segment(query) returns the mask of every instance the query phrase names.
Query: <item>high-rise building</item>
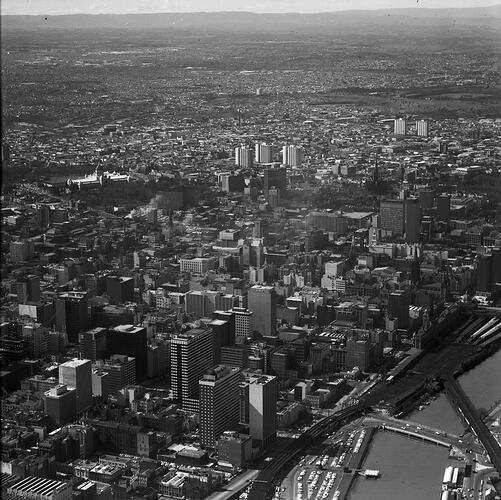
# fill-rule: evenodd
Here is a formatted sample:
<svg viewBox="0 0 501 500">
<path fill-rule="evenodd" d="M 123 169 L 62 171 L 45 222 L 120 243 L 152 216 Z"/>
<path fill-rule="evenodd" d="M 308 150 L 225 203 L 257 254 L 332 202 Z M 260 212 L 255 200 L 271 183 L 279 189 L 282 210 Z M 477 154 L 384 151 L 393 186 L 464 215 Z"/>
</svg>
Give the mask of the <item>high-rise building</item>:
<svg viewBox="0 0 501 500">
<path fill-rule="evenodd" d="M 277 187 L 273 187 L 268 190 L 268 203 L 271 208 L 276 208 L 280 206 L 280 202 L 281 200 L 280 195 L 280 191 Z"/>
<path fill-rule="evenodd" d="M 403 119 L 397 119 L 395 120 L 394 121 L 394 134 L 397 135 L 406 135 L 406 121 Z"/>
<path fill-rule="evenodd" d="M 310 230 L 316 228 L 323 231 L 344 234 L 347 230 L 347 221 L 346 217 L 339 213 L 321 212 L 315 211 L 309 213 L 306 217 L 305 223 L 307 230 Z"/>
<path fill-rule="evenodd" d="M 370 365 L 370 339 L 358 339 L 350 337 L 347 341 L 346 346 L 346 351 L 345 364 L 347 369 L 352 369 L 356 367 L 365 372 L 369 371 Z"/>
<path fill-rule="evenodd" d="M 137 326 L 127 324 L 118 326 L 109 330 L 108 335 L 108 354 L 120 354 L 135 358 L 136 379 L 139 379 L 147 374 L 147 332 L 145 327 Z"/>
<path fill-rule="evenodd" d="M 108 374 L 106 382 L 106 387 L 108 394 L 114 394 L 124 387 L 130 385 L 134 385 L 136 382 L 136 377 L 135 358 L 124 355 L 114 354 L 102 364 L 102 371 Z"/>
<path fill-rule="evenodd" d="M 493 255 L 481 255 L 478 259 L 476 269 L 477 272 L 476 287 L 477 292 L 485 293 L 486 294 L 490 294 L 492 290 L 493 259 Z"/>
<path fill-rule="evenodd" d="M 34 251 L 34 242 L 30 239 L 25 239 L 18 241 L 12 241 L 10 244 L 10 258 L 13 263 L 17 263 L 28 262 L 33 259 Z"/>
<path fill-rule="evenodd" d="M 271 163 L 273 160 L 273 146 L 265 143 L 255 143 L 255 163 Z"/>
<path fill-rule="evenodd" d="M 282 147 L 282 164 L 290 166 L 301 166 L 303 158 L 303 148 L 300 146 L 292 145 Z"/>
<path fill-rule="evenodd" d="M 76 389 L 70 389 L 65 385 L 57 385 L 57 386 L 44 393 L 44 408 L 45 414 L 49 417 L 52 427 L 58 427 L 72 422 L 76 417 Z"/>
<path fill-rule="evenodd" d="M 90 360 L 76 358 L 59 365 L 59 382 L 61 385 L 65 385 L 70 389 L 76 389 L 76 410 L 78 414 L 92 406 L 92 364 Z"/>
<path fill-rule="evenodd" d="M 398 322 L 398 329 L 407 329 L 409 325 L 409 312 L 410 298 L 408 293 L 404 292 L 394 292 L 389 295 L 388 300 L 388 316 L 392 318 L 397 318 Z"/>
<path fill-rule="evenodd" d="M 181 401 L 181 403 L 184 407 L 191 399 L 198 399 L 199 391 L 199 381 L 204 373 L 213 366 L 213 335 L 210 329 L 197 328 L 176 335 L 171 338 L 171 384 L 174 398 Z"/>
<path fill-rule="evenodd" d="M 253 329 L 266 336 L 272 335 L 276 335 L 276 293 L 273 286 L 255 285 L 249 289 L 248 298 L 248 308 L 253 314 Z"/>
<path fill-rule="evenodd" d="M 86 292 L 72 292 L 60 293 L 55 302 L 56 316 L 56 328 L 68 335 L 68 341 L 75 344 L 78 343 L 78 333 L 87 330 L 89 326 L 88 301 Z"/>
<path fill-rule="evenodd" d="M 420 238 L 421 228 L 421 208 L 419 200 L 416 198 L 407 198 L 405 201 L 405 236 L 406 242 L 411 243 L 415 243 L 419 242 Z"/>
<path fill-rule="evenodd" d="M 416 123 L 417 135 L 423 137 L 427 137 L 428 135 L 428 122 L 424 120 L 417 120 Z"/>
<path fill-rule="evenodd" d="M 132 302 L 134 299 L 134 279 L 131 277 L 121 277 L 113 275 L 106 276 L 106 292 L 110 299 L 112 303 L 116 303 L 120 304 L 126 302 Z"/>
<path fill-rule="evenodd" d="M 434 202 L 435 193 L 434 190 L 430 189 L 423 189 L 419 191 L 419 199 L 421 206 L 424 210 L 427 210 L 433 208 Z"/>
<path fill-rule="evenodd" d="M 276 407 L 278 391 L 278 381 L 275 376 L 261 375 L 259 376 L 252 376 L 249 380 L 249 430 L 254 444 L 258 447 L 263 448 L 269 445 L 276 437 L 276 417 L 277 419 Z"/>
<path fill-rule="evenodd" d="M 287 177 L 285 168 L 273 168 L 271 169 L 266 169 L 264 172 L 263 193 L 266 200 L 268 200 L 269 196 L 269 190 L 273 187 L 278 189 L 282 195 L 285 193 L 287 186 Z"/>
<path fill-rule="evenodd" d="M 380 219 L 381 229 L 392 232 L 393 235 L 402 235 L 404 230 L 404 200 L 398 199 L 388 199 L 386 200 L 381 200 L 380 205 Z"/>
<path fill-rule="evenodd" d="M 230 311 L 234 313 L 235 329 L 235 342 L 238 344 L 242 344 L 251 336 L 253 329 L 253 312 L 248 309 L 240 307 L 235 307 Z"/>
<path fill-rule="evenodd" d="M 232 430 L 239 423 L 239 387 L 241 379 L 240 369 L 227 367 L 223 365 L 219 365 L 208 371 L 199 382 L 200 400 L 200 442 L 202 446 L 209 448 L 215 448 L 217 440 L 222 433 L 227 430 Z"/>
<path fill-rule="evenodd" d="M 219 319 L 213 319 L 209 324 L 212 331 L 213 337 L 213 344 L 214 348 L 213 361 L 215 363 L 220 363 L 220 356 L 221 348 L 225 346 L 234 345 L 234 330 L 231 321 L 226 321 Z"/>
<path fill-rule="evenodd" d="M 29 302 L 38 302 L 40 299 L 40 279 L 35 275 L 29 275 L 24 277 L 17 280 L 16 285 L 16 290 L 18 302 L 20 304 L 25 304 Z"/>
<path fill-rule="evenodd" d="M 96 327 L 96 328 L 83 332 L 79 333 L 79 337 L 80 351 L 84 359 L 88 359 L 94 362 L 99 359 L 105 359 L 107 352 L 107 339 L 108 329 L 101 327 Z"/>
<path fill-rule="evenodd" d="M 450 210 L 451 200 L 450 195 L 446 194 L 442 194 L 437 197 L 437 221 L 448 221 L 450 218 Z"/>
<path fill-rule="evenodd" d="M 253 150 L 245 146 L 235 147 L 235 165 L 245 168 L 250 168 L 253 164 Z"/>
</svg>

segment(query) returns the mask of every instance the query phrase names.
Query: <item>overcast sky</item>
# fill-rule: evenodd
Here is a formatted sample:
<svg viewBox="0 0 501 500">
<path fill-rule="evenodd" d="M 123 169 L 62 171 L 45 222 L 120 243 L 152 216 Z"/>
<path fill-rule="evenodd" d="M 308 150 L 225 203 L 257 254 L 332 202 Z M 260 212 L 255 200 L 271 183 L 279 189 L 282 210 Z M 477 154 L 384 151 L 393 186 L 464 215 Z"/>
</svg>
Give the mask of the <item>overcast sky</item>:
<svg viewBox="0 0 501 500">
<path fill-rule="evenodd" d="M 1 14 L 10 14 L 55 15 L 60 14 L 87 13 L 136 13 L 159 12 L 227 11 L 278 12 L 314 12 L 359 9 L 410 8 L 416 7 L 431 8 L 466 7 L 479 7 L 499 4 L 501 0 L 494 1 L 484 0 L 1 0 Z"/>
</svg>

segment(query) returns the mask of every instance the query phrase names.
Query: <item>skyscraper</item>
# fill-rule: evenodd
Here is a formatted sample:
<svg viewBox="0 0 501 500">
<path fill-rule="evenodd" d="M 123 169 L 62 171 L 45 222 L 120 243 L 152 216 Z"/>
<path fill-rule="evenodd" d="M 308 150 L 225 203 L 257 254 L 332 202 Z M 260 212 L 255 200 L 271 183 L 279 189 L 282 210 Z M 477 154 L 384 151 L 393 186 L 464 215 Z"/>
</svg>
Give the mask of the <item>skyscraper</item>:
<svg viewBox="0 0 501 500">
<path fill-rule="evenodd" d="M 120 354 L 129 356 L 135 358 L 135 362 L 136 376 L 138 379 L 145 375 L 147 370 L 147 335 L 146 328 L 132 325 L 120 325 L 108 331 L 108 354 Z"/>
<path fill-rule="evenodd" d="M 59 367 L 59 382 L 61 385 L 65 385 L 70 389 L 76 389 L 76 411 L 79 413 L 92 406 L 92 364 L 90 360 L 74 358 L 75 359 L 62 363 Z"/>
<path fill-rule="evenodd" d="M 389 295 L 388 302 L 388 316 L 393 318 L 397 318 L 398 322 L 398 329 L 407 329 L 409 325 L 409 312 L 410 298 L 408 293 L 404 292 L 394 292 Z"/>
<path fill-rule="evenodd" d="M 96 328 L 83 332 L 79 333 L 79 337 L 80 351 L 83 357 L 94 362 L 99 359 L 104 359 L 107 354 L 107 329 L 102 327 L 96 327 Z"/>
<path fill-rule="evenodd" d="M 303 158 L 303 148 L 300 146 L 292 145 L 282 147 L 282 164 L 290 166 L 301 166 Z"/>
<path fill-rule="evenodd" d="M 278 391 L 278 381 L 276 377 L 265 375 L 251 377 L 248 383 L 249 387 L 249 429 L 254 445 L 263 448 L 269 445 L 276 438 L 276 407 Z"/>
<path fill-rule="evenodd" d="M 196 328 L 174 336 L 171 340 L 171 384 L 174 398 L 180 401 L 183 406 L 190 404 L 189 400 L 198 399 L 199 393 L 199 381 L 204 373 L 213 366 L 213 335 L 211 329 Z"/>
<path fill-rule="evenodd" d="M 405 200 L 405 238 L 408 243 L 416 243 L 420 240 L 421 222 L 421 208 L 419 200 L 416 198 L 409 198 Z"/>
<path fill-rule="evenodd" d="M 388 199 L 386 200 L 381 200 L 380 205 L 380 213 L 381 229 L 392 232 L 393 235 L 402 235 L 404 228 L 404 201 L 400 199 Z"/>
<path fill-rule="evenodd" d="M 264 174 L 263 193 L 267 201 L 269 197 L 269 190 L 273 187 L 278 188 L 282 196 L 285 192 L 287 187 L 287 183 L 286 168 L 276 168 L 272 169 L 265 169 Z"/>
<path fill-rule="evenodd" d="M 269 145 L 265 143 L 255 143 L 255 163 L 271 163 L 273 160 L 273 146 Z"/>
<path fill-rule="evenodd" d="M 398 119 L 394 120 L 394 134 L 397 135 L 405 135 L 406 133 L 406 121 L 403 119 Z"/>
<path fill-rule="evenodd" d="M 37 276 L 33 275 L 29 275 L 19 279 L 16 283 L 16 290 L 18 302 L 20 304 L 25 304 L 30 301 L 37 302 L 40 300 L 40 280 Z"/>
<path fill-rule="evenodd" d="M 442 194 L 437 197 L 437 221 L 448 221 L 450 217 L 450 195 L 446 194 Z"/>
<path fill-rule="evenodd" d="M 253 329 L 266 336 L 275 335 L 276 331 L 276 293 L 273 286 L 255 285 L 249 289 L 248 298 L 248 308 L 253 314 Z"/>
<path fill-rule="evenodd" d="M 115 354 L 106 359 L 102 365 L 102 371 L 108 374 L 106 378 L 106 391 L 110 394 L 114 394 L 122 388 L 128 385 L 132 385 L 136 383 L 136 377 L 135 358 L 124 355 Z"/>
<path fill-rule="evenodd" d="M 427 137 L 428 135 L 428 122 L 424 120 L 419 120 L 416 122 L 417 134 L 417 135 L 423 137 Z"/>
<path fill-rule="evenodd" d="M 246 146 L 235 147 L 235 165 L 241 167 L 248 168 L 252 167 L 253 163 L 253 150 Z"/>
<path fill-rule="evenodd" d="M 56 316 L 56 328 L 61 331 L 67 333 L 69 343 L 78 343 L 78 333 L 87 330 L 89 326 L 88 303 L 86 292 L 66 292 L 59 295 L 55 302 Z"/>
<path fill-rule="evenodd" d="M 240 369 L 227 367 L 223 365 L 219 365 L 205 373 L 199 382 L 200 398 L 200 441 L 202 446 L 215 449 L 217 440 L 222 433 L 227 430 L 232 430 L 239 423 L 239 387 L 241 379 Z"/>
</svg>

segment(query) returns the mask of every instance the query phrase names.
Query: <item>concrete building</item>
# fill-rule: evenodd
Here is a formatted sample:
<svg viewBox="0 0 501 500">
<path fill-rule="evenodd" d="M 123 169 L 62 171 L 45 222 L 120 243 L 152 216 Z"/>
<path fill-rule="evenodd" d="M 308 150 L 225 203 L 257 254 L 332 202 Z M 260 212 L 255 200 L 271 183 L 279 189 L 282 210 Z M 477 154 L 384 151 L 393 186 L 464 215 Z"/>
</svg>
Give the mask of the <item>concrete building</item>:
<svg viewBox="0 0 501 500">
<path fill-rule="evenodd" d="M 253 314 L 253 329 L 266 336 L 272 335 L 276 335 L 276 293 L 274 287 L 271 286 L 255 285 L 249 289 L 248 298 L 248 308 Z"/>
<path fill-rule="evenodd" d="M 41 477 L 29 476 L 7 488 L 7 494 L 9 498 L 29 499 L 38 500 L 71 500 L 73 497 L 72 487 L 70 482 L 66 482 L 48 479 Z"/>
<path fill-rule="evenodd" d="M 213 366 L 213 338 L 211 329 L 196 328 L 174 336 L 171 340 L 171 384 L 174 398 L 180 401 L 183 406 L 190 403 L 188 400 L 194 399 L 198 399 L 199 393 L 199 381 L 205 372 Z"/>
<path fill-rule="evenodd" d="M 200 411 L 199 415 L 200 421 L 200 441 L 201 445 L 207 448 L 216 448 L 216 443 L 222 433 L 227 430 L 231 430 L 239 423 L 239 385 L 241 380 L 240 369 L 219 365 L 205 373 L 199 382 L 200 398 Z"/>
<path fill-rule="evenodd" d="M 59 382 L 61 385 L 65 385 L 70 389 L 76 389 L 76 410 L 78 414 L 92 406 L 92 364 L 90 360 L 82 359 L 74 359 L 59 365 Z"/>
<path fill-rule="evenodd" d="M 254 447 L 264 448 L 270 444 L 276 437 L 277 418 L 276 409 L 278 390 L 278 381 L 276 377 L 265 375 L 251 377 L 248 382 L 249 390 L 249 429 L 253 442 Z"/>
<path fill-rule="evenodd" d="M 404 201 L 399 199 L 387 199 L 385 200 L 381 200 L 380 205 L 380 219 L 381 229 L 392 232 L 394 236 L 403 235 L 404 229 Z"/>
</svg>

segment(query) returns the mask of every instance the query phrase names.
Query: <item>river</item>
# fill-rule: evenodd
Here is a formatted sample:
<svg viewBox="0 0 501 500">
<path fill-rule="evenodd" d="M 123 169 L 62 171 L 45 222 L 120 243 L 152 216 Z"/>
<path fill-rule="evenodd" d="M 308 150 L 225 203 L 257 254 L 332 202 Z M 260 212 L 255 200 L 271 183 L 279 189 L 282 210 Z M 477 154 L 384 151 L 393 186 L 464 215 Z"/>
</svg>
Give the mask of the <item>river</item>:
<svg viewBox="0 0 501 500">
<path fill-rule="evenodd" d="M 501 399 L 501 350 L 500 350 L 468 372 L 462 375 L 458 380 L 470 399 L 477 408 L 489 409 L 494 404 Z M 440 394 L 438 398 L 432 401 L 429 405 L 425 405 L 422 411 L 416 410 L 407 415 L 404 419 L 438 428 L 446 432 L 461 435 L 466 429 L 449 403 L 445 395 Z"/>
<path fill-rule="evenodd" d="M 356 479 L 348 496 L 348 500 L 386 500 L 390 499 L 421 500 L 440 498 L 441 483 L 448 456 L 448 448 L 438 446 L 413 439 L 390 432 L 377 432 L 363 466 L 368 469 L 378 469 L 382 476 L 377 479 L 367 479 L 360 477 Z"/>
</svg>

